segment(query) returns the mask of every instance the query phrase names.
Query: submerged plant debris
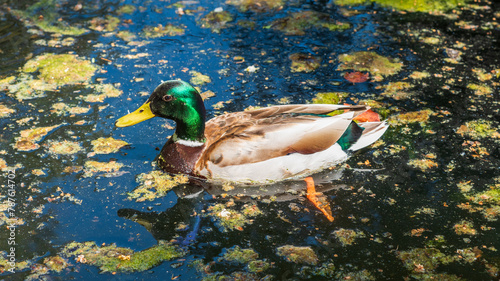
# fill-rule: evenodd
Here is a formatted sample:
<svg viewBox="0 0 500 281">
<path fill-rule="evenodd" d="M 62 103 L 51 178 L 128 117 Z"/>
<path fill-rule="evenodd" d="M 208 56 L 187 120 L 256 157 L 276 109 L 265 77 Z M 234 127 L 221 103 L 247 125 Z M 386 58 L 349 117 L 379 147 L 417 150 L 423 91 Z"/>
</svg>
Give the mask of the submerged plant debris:
<svg viewBox="0 0 500 281">
<path fill-rule="evenodd" d="M 292 62 L 291 63 L 291 71 L 294 72 L 303 72 L 307 73 L 312 72 L 321 66 L 321 58 L 313 56 L 309 54 L 300 53 L 296 53 L 291 55 L 290 54 L 289 58 Z"/>
</svg>

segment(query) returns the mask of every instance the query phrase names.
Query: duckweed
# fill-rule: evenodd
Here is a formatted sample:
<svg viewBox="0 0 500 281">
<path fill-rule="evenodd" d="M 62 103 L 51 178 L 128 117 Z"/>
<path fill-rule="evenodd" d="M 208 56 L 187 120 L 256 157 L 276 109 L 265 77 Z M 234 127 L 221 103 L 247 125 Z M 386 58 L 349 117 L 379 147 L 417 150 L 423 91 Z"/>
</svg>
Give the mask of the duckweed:
<svg viewBox="0 0 500 281">
<path fill-rule="evenodd" d="M 194 85 L 203 85 L 207 83 L 211 83 L 212 82 L 210 77 L 199 72 L 195 71 L 190 71 L 189 73 L 193 76 L 190 80 L 190 83 Z"/>
<path fill-rule="evenodd" d="M 429 119 L 432 113 L 432 111 L 428 109 L 424 110 L 417 111 L 404 113 L 390 116 L 388 120 L 389 124 L 394 125 L 404 125 L 418 122 L 422 125 L 424 125 Z"/>
<path fill-rule="evenodd" d="M 430 169 L 439 167 L 438 166 L 438 163 L 430 159 L 411 159 L 408 164 L 413 167 L 417 168 L 424 172 L 425 172 Z"/>
<path fill-rule="evenodd" d="M 200 20 L 200 23 L 203 28 L 209 28 L 213 31 L 211 32 L 220 33 L 221 29 L 225 28 L 228 22 L 229 22 L 233 21 L 233 17 L 230 13 L 226 11 L 222 11 L 218 12 L 216 11 L 212 11 Z"/>
<path fill-rule="evenodd" d="M 461 235 L 477 235 L 477 231 L 478 230 L 474 229 L 474 226 L 472 222 L 465 220 L 463 220 L 458 223 L 454 225 L 454 229 L 456 234 Z"/>
<path fill-rule="evenodd" d="M 36 26 L 45 32 L 74 36 L 78 36 L 86 33 L 88 30 L 73 24 L 71 25 L 63 19 L 59 17 L 56 10 L 58 7 L 56 0 L 44 0 L 42 1 L 37 1 L 32 5 L 23 10 L 9 10 L 12 14 L 24 20 L 27 24 Z"/>
<path fill-rule="evenodd" d="M 486 138 L 500 138 L 500 134 L 495 126 L 494 126 L 492 121 L 483 120 L 482 118 L 478 120 L 470 121 L 459 127 L 456 132 L 461 135 L 470 137 L 475 139 Z"/>
<path fill-rule="evenodd" d="M 93 176 L 97 173 L 102 172 L 109 174 L 118 172 L 121 167 L 123 167 L 123 164 L 115 161 L 105 162 L 101 162 L 90 160 L 85 162 L 84 167 L 85 167 L 84 172 L 84 177 L 89 177 Z"/>
<path fill-rule="evenodd" d="M 107 31 L 109 32 L 114 31 L 117 29 L 119 22 L 120 24 L 120 19 L 116 17 L 109 15 L 108 15 L 104 18 L 99 18 L 101 17 L 94 18 L 90 21 L 90 25 L 89 28 L 98 31 Z"/>
<path fill-rule="evenodd" d="M 361 231 L 356 231 L 351 229 L 347 229 L 341 228 L 333 232 L 333 235 L 340 241 L 343 246 L 350 245 L 354 244 L 356 239 L 359 238 L 365 237 L 365 234 Z"/>
<path fill-rule="evenodd" d="M 271 267 L 271 265 L 269 262 L 261 260 L 253 260 L 249 262 L 247 266 L 247 270 L 252 273 L 259 273 L 265 271 Z"/>
<path fill-rule="evenodd" d="M 94 85 L 88 86 L 92 88 L 99 94 L 92 94 L 81 97 L 84 101 L 89 102 L 103 102 L 105 98 L 114 97 L 120 97 L 123 92 L 115 87 L 114 85 L 110 84 L 96 84 Z"/>
<path fill-rule="evenodd" d="M 413 88 L 413 85 L 407 82 L 391 82 L 382 87 L 385 91 L 380 95 L 387 97 L 392 98 L 396 100 L 406 99 L 414 95 L 414 94 L 415 93 L 407 91 L 412 88 Z"/>
<path fill-rule="evenodd" d="M 45 82 L 58 85 L 73 84 L 89 81 L 97 69 L 98 68 L 89 61 L 80 59 L 78 56 L 70 54 L 55 54 L 50 53 L 41 55 L 29 61 L 24 65 L 23 70 L 25 72 L 32 72 L 39 71 L 39 77 Z"/>
<path fill-rule="evenodd" d="M 341 104 L 341 103 L 348 95 L 348 93 L 342 92 L 325 92 L 323 93 L 317 93 L 313 99 L 312 98 L 312 103 L 317 104 Z"/>
<path fill-rule="evenodd" d="M 217 225 L 222 228 L 222 231 L 226 232 L 234 230 L 243 230 L 243 225 L 250 224 L 254 221 L 251 219 L 262 214 L 262 211 L 255 205 L 244 205 L 239 211 L 235 209 L 231 209 L 231 207 L 235 207 L 233 201 L 230 201 L 226 204 L 216 204 L 209 207 L 207 215 L 216 221 Z"/>
<path fill-rule="evenodd" d="M 35 79 L 30 75 L 23 73 L 21 73 L 17 78 L 13 79 L 9 79 L 8 82 L 4 82 L 3 86 L 9 91 L 9 94 L 13 96 L 20 101 L 25 100 L 37 98 L 45 96 L 47 91 L 53 91 L 57 89 L 57 85 L 48 83 L 44 81 L 39 79 Z"/>
<path fill-rule="evenodd" d="M 337 56 L 341 64 L 339 65 L 338 70 L 347 70 L 351 69 L 353 70 L 362 72 L 367 71 L 371 73 L 373 78 L 377 81 L 382 79 L 387 76 L 393 75 L 400 72 L 404 64 L 394 59 L 384 57 L 374 52 L 360 51 L 362 52 L 356 52 L 349 54 L 344 54 Z M 377 74 L 378 75 L 382 76 L 377 78 Z"/>
<path fill-rule="evenodd" d="M 62 125 L 53 125 L 55 126 L 43 127 L 37 127 L 30 129 L 23 130 L 20 132 L 20 136 L 16 138 L 16 142 L 14 148 L 20 151 L 29 151 L 37 149 L 40 147 L 38 143 L 48 134 Z"/>
<path fill-rule="evenodd" d="M 230 5 L 233 5 L 238 7 L 240 11 L 245 12 L 249 10 L 253 11 L 254 12 L 267 12 L 281 8 L 284 4 L 285 0 L 227 0 L 226 3 Z"/>
<path fill-rule="evenodd" d="M 351 27 L 349 23 L 343 23 L 330 18 L 330 15 L 314 11 L 303 11 L 294 13 L 284 18 L 278 19 L 272 22 L 270 27 L 274 29 L 282 32 L 288 35 L 305 35 L 306 30 L 313 28 L 325 28 L 331 31 L 343 30 L 348 29 Z"/>
<path fill-rule="evenodd" d="M 6 106 L 2 104 L 0 104 L 0 118 L 2 118 L 9 117 L 11 114 L 17 112 L 13 109 L 9 108 Z"/>
<path fill-rule="evenodd" d="M 308 73 L 313 71 L 320 67 L 321 63 L 321 58 L 313 56 L 309 54 L 300 53 L 297 53 L 290 55 L 289 58 L 292 62 L 291 65 L 291 71 L 294 72 L 303 72 Z"/>
<path fill-rule="evenodd" d="M 138 202 L 142 202 L 147 200 L 151 201 L 157 198 L 163 197 L 174 187 L 188 182 L 189 178 L 184 175 L 179 175 L 171 176 L 168 174 L 161 171 L 152 171 L 152 172 L 140 174 L 137 178 L 137 182 L 141 185 L 128 194 L 128 199 L 134 199 Z"/>
<path fill-rule="evenodd" d="M 259 255 L 252 249 L 242 249 L 238 246 L 236 246 L 230 249 L 227 249 L 222 258 L 226 261 L 231 263 L 235 263 L 244 264 L 248 263 L 251 261 L 255 261 L 258 257 Z"/>
<path fill-rule="evenodd" d="M 107 138 L 102 137 L 91 141 L 91 145 L 93 146 L 93 152 L 97 154 L 108 154 L 118 152 L 121 147 L 128 145 L 128 143 L 122 140 L 115 139 L 111 137 Z"/>
<path fill-rule="evenodd" d="M 343 6 L 352 6 L 365 4 L 368 2 L 373 2 L 385 7 L 391 7 L 400 10 L 415 12 L 445 11 L 453 9 L 459 6 L 465 5 L 465 0 L 440 0 L 436 1 L 432 0 L 407 1 L 391 0 L 335 0 L 335 4 Z"/>
<path fill-rule="evenodd" d="M 480 84 L 474 84 L 472 83 L 467 85 L 467 88 L 473 90 L 475 95 L 481 96 L 484 95 L 490 95 L 493 91 L 493 89 L 492 88 L 488 86 L 483 84 L 479 85 Z"/>
<path fill-rule="evenodd" d="M 168 24 L 164 26 L 160 24 L 158 26 L 154 27 L 144 27 L 142 35 L 147 38 L 154 38 L 166 36 L 171 36 L 184 35 L 185 31 L 185 29 L 181 27 L 176 26 L 172 24 Z"/>
<path fill-rule="evenodd" d="M 68 257 L 76 257 L 77 262 L 84 263 L 96 266 L 103 272 L 139 272 L 147 270 L 165 261 L 171 260 L 185 255 L 183 251 L 177 247 L 165 242 L 160 241 L 159 244 L 147 249 L 137 252 L 127 248 L 118 247 L 114 244 L 107 246 L 98 247 L 94 242 L 84 242 L 82 243 L 74 242 L 67 244 L 61 252 L 61 255 Z"/>
<path fill-rule="evenodd" d="M 278 255 L 285 258 L 288 261 L 295 263 L 303 263 L 312 265 L 316 265 L 318 262 L 318 258 L 316 254 L 312 248 L 307 246 L 301 247 L 290 245 L 286 245 L 280 247 L 276 249 Z"/>
<path fill-rule="evenodd" d="M 70 155 L 75 154 L 82 151 L 83 149 L 79 143 L 77 142 L 70 141 L 66 140 L 62 141 L 49 141 L 47 144 L 49 152 L 53 154 L 60 155 Z"/>
<path fill-rule="evenodd" d="M 52 110 L 50 110 L 58 115 L 63 115 L 72 114 L 70 115 L 79 114 L 84 114 L 89 112 L 91 108 L 89 107 L 70 106 L 70 105 L 60 102 L 62 103 L 57 103 L 52 105 Z"/>
</svg>

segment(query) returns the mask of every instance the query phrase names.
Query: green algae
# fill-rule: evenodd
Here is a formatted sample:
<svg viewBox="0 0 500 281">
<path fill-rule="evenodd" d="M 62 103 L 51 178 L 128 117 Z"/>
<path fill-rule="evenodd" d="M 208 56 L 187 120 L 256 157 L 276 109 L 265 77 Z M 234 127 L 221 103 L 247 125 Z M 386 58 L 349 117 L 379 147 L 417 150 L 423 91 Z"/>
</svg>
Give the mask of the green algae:
<svg viewBox="0 0 500 281">
<path fill-rule="evenodd" d="M 134 40 L 138 37 L 135 34 L 129 31 L 120 31 L 115 35 L 119 38 L 125 41 L 129 42 Z"/>
<path fill-rule="evenodd" d="M 91 107 L 87 107 L 71 106 L 70 105 L 60 102 L 62 103 L 57 103 L 53 104 L 51 108 L 52 108 L 51 112 L 53 112 L 60 116 L 69 114 L 73 115 L 80 114 L 84 114 L 90 111 Z"/>
<path fill-rule="evenodd" d="M 388 122 L 389 124 L 398 126 L 399 125 L 404 125 L 418 122 L 419 123 L 423 126 L 426 122 L 427 123 L 430 117 L 433 112 L 431 110 L 427 109 L 425 110 L 415 111 L 411 112 L 396 114 L 398 115 L 393 115 L 389 117 Z"/>
<path fill-rule="evenodd" d="M 270 268 L 271 266 L 272 265 L 268 262 L 263 260 L 253 260 L 249 262 L 248 261 L 247 269 L 249 272 L 254 273 L 258 273 L 263 272 Z"/>
<path fill-rule="evenodd" d="M 425 172 L 431 169 L 436 168 L 438 167 L 438 163 L 430 159 L 412 159 L 407 163 L 411 166 L 415 168 L 417 168 L 424 172 Z"/>
<path fill-rule="evenodd" d="M 46 81 L 39 79 L 33 79 L 33 76 L 29 75 L 30 74 L 21 73 L 17 78 L 13 79 L 9 79 L 8 82 L 5 82 L 1 85 L 8 90 L 9 95 L 13 96 L 19 101 L 32 99 L 46 96 L 46 91 L 55 91 L 58 86 L 54 84 L 47 83 Z"/>
<path fill-rule="evenodd" d="M 42 1 L 37 1 L 32 5 L 23 10 L 9 10 L 12 14 L 24 20 L 29 24 L 36 26 L 45 32 L 61 34 L 63 35 L 78 36 L 87 33 L 87 29 L 79 27 L 74 24 L 70 24 L 61 18 L 57 10 L 59 6 L 57 0 L 40 0 Z"/>
<path fill-rule="evenodd" d="M 338 59 L 341 64 L 339 66 L 337 70 L 353 70 L 363 72 L 370 72 L 375 80 L 378 81 L 382 80 L 383 78 L 397 73 L 402 70 L 403 64 L 397 60 L 389 58 L 379 55 L 374 52 L 362 51 L 360 52 L 356 52 L 349 54 L 343 54 L 338 56 Z"/>
<path fill-rule="evenodd" d="M 456 131 L 459 135 L 470 137 L 474 139 L 489 138 L 500 138 L 500 134 L 497 129 L 494 125 L 492 121 L 480 119 L 478 120 L 470 121 L 465 123 L 465 124 L 460 126 Z"/>
<path fill-rule="evenodd" d="M 59 273 L 63 271 L 62 270 L 66 268 L 70 265 L 66 259 L 62 257 L 58 256 L 54 256 L 52 257 L 48 257 L 43 260 L 43 263 L 49 270 L 54 271 Z"/>
<path fill-rule="evenodd" d="M 228 22 L 229 22 L 233 21 L 233 17 L 229 12 L 225 11 L 212 11 L 209 13 L 199 21 L 202 28 L 209 28 L 215 33 L 220 33 L 221 29 L 227 28 L 226 27 Z"/>
<path fill-rule="evenodd" d="M 295 53 L 291 55 L 290 54 L 289 58 L 292 62 L 291 63 L 291 71 L 294 72 L 303 72 L 307 73 L 312 72 L 321 66 L 321 58 L 319 57 L 313 56 L 309 54 L 301 53 Z"/>
<path fill-rule="evenodd" d="M 103 172 L 109 175 L 114 174 L 112 173 L 117 173 L 122 166 L 123 168 L 123 164 L 115 161 L 105 162 L 101 162 L 90 160 L 89 160 L 85 162 L 84 166 L 85 168 L 83 177 L 89 177 L 93 176 L 98 173 Z"/>
<path fill-rule="evenodd" d="M 473 223 L 471 221 L 463 220 L 454 225 L 454 230 L 456 234 L 461 235 L 477 235 L 477 231 L 474 227 Z"/>
<path fill-rule="evenodd" d="M 290 245 L 284 245 L 276 249 L 277 255 L 283 257 L 288 261 L 295 263 L 303 263 L 311 265 L 316 265 L 318 262 L 318 258 L 316 254 L 312 248 L 307 246 L 301 247 Z"/>
<path fill-rule="evenodd" d="M 312 101 L 313 104 L 341 104 L 341 102 L 350 94 L 343 92 L 321 92 L 316 94 Z"/>
<path fill-rule="evenodd" d="M 66 245 L 61 252 L 61 255 L 68 257 L 76 257 L 77 262 L 84 263 L 99 267 L 102 272 L 140 272 L 151 269 L 152 267 L 156 266 L 165 261 L 172 260 L 176 258 L 181 257 L 185 254 L 181 249 L 166 242 L 160 241 L 159 244 L 144 250 L 136 252 L 128 248 L 117 247 L 114 243 L 113 245 L 99 247 L 93 242 L 86 242 L 80 243 L 76 242 L 72 242 Z"/>
<path fill-rule="evenodd" d="M 138 202 L 142 202 L 147 200 L 151 201 L 164 196 L 174 187 L 188 182 L 188 177 L 184 175 L 178 175 L 172 176 L 168 174 L 161 171 L 153 171 L 148 173 L 143 173 L 137 176 L 137 180 L 140 184 L 137 188 L 127 194 L 129 199 L 133 200 L 134 199 Z"/>
<path fill-rule="evenodd" d="M 409 77 L 415 80 L 420 80 L 424 78 L 430 77 L 430 73 L 428 72 L 415 71 L 411 73 Z"/>
<path fill-rule="evenodd" d="M 333 232 L 333 234 L 342 245 L 345 246 L 354 244 L 356 239 L 366 237 L 366 235 L 361 231 L 356 231 L 351 229 L 347 229 L 341 228 Z"/>
<path fill-rule="evenodd" d="M 401 251 L 397 253 L 398 258 L 402 260 L 406 268 L 410 271 L 417 274 L 426 273 L 432 273 L 441 265 L 445 265 L 455 261 L 455 257 L 448 256 L 443 253 L 439 250 L 434 248 L 417 248 L 411 250 L 405 251 Z"/>
<path fill-rule="evenodd" d="M 489 95 L 493 93 L 493 89 L 490 87 L 484 84 L 478 85 L 480 84 L 474 84 L 472 83 L 467 85 L 467 88 L 472 90 L 474 91 L 474 95 L 480 96 L 487 95 L 485 96 L 490 96 L 492 95 Z"/>
<path fill-rule="evenodd" d="M 184 35 L 185 31 L 185 29 L 181 27 L 176 26 L 172 24 L 168 24 L 164 26 L 160 24 L 158 26 L 154 27 L 148 26 L 143 29 L 142 36 L 148 38 L 156 38 L 166 36 L 173 36 Z"/>
<path fill-rule="evenodd" d="M 89 102 L 103 102 L 106 98 L 113 97 L 118 97 L 122 95 L 123 91 L 122 91 L 118 89 L 112 84 L 94 84 L 87 86 L 95 90 L 96 94 L 91 94 L 84 96 L 79 97 L 84 101 Z"/>
<path fill-rule="evenodd" d="M 116 12 L 121 15 L 124 14 L 133 14 L 131 13 L 135 12 L 136 8 L 135 6 L 126 4 L 127 5 L 120 6 L 120 7 Z"/>
<path fill-rule="evenodd" d="M 93 148 L 93 152 L 97 154 L 106 154 L 115 153 L 119 151 L 122 147 L 129 145 L 128 143 L 122 140 L 115 139 L 111 137 L 105 138 L 102 137 L 91 141 L 91 144 Z"/>
<path fill-rule="evenodd" d="M 348 29 L 351 27 L 349 23 L 344 23 L 337 21 L 333 19 L 327 14 L 314 11 L 304 11 L 300 12 L 293 13 L 288 16 L 284 18 L 278 19 L 272 22 L 270 26 L 272 29 L 280 31 L 288 35 L 306 35 L 306 30 L 314 28 L 324 28 L 330 31 L 340 31 Z"/>
<path fill-rule="evenodd" d="M 191 80 L 190 78 L 190 83 L 193 85 L 199 85 L 197 86 L 203 85 L 207 83 L 211 83 L 212 82 L 210 77 L 199 72 L 195 71 L 191 71 L 189 72 L 192 76 Z"/>
<path fill-rule="evenodd" d="M 10 116 L 11 114 L 16 112 L 16 110 L 10 108 L 0 103 L 0 118 L 5 118 Z"/>
<path fill-rule="evenodd" d="M 16 143 L 15 142 L 14 148 L 20 151 L 30 151 L 38 149 L 40 147 L 38 143 L 44 139 L 46 135 L 53 131 L 62 125 L 53 125 L 55 126 L 41 127 L 36 127 L 20 131 L 19 136 L 15 139 Z"/>
<path fill-rule="evenodd" d="M 367 4 L 371 2 L 376 3 L 382 6 L 394 8 L 399 10 L 415 12 L 447 11 L 465 5 L 465 0 L 425 0 L 411 1 L 389 0 L 334 0 L 335 4 L 342 6 L 351 6 L 362 5 Z"/>
<path fill-rule="evenodd" d="M 101 17 L 94 18 L 90 21 L 90 25 L 89 28 L 100 32 L 103 31 L 111 32 L 116 30 L 117 29 L 120 22 L 120 19 L 116 17 L 109 15 L 108 15 L 104 18 L 99 18 Z"/>
<path fill-rule="evenodd" d="M 72 155 L 80 152 L 84 150 L 78 142 L 76 142 L 65 140 L 63 141 L 51 141 L 47 142 L 46 146 L 47 146 L 50 153 L 56 155 Z"/>
<path fill-rule="evenodd" d="M 231 263 L 247 264 L 251 261 L 255 261 L 259 256 L 253 249 L 242 249 L 238 246 L 234 246 L 233 248 L 227 249 L 222 258 L 224 260 Z"/>
<path fill-rule="evenodd" d="M 282 8 L 285 2 L 284 0 L 227 0 L 225 3 L 230 5 L 237 6 L 240 11 L 245 12 L 251 10 L 249 11 L 258 12 L 268 12 L 273 10 L 277 10 Z"/>
<path fill-rule="evenodd" d="M 32 262 L 28 261 L 16 261 L 12 264 L 10 260 L 9 262 L 9 258 L 5 257 L 6 253 L 1 251 L 0 256 L 0 273 L 8 272 L 13 268 L 15 272 L 19 272 L 24 270 L 30 267 Z"/>
<path fill-rule="evenodd" d="M 241 231 L 246 224 L 252 224 L 253 222 L 252 218 L 257 216 L 262 215 L 262 211 L 255 205 L 251 205 L 247 204 L 243 205 L 239 210 L 235 209 L 231 209 L 236 206 L 232 200 L 225 204 L 217 204 L 210 206 L 207 210 L 207 215 L 216 221 L 216 224 L 221 228 L 223 232 L 229 232 L 227 231 L 237 230 Z"/>
<path fill-rule="evenodd" d="M 390 82 L 382 87 L 385 91 L 380 95 L 391 98 L 398 100 L 406 99 L 414 95 L 414 93 L 407 90 L 413 88 L 413 85 L 407 82 Z"/>
<path fill-rule="evenodd" d="M 32 72 L 39 71 L 39 77 L 44 81 L 50 84 L 60 85 L 75 84 L 89 81 L 98 68 L 89 61 L 81 59 L 78 56 L 70 54 L 55 54 L 50 53 L 41 55 L 27 62 L 22 69 L 25 72 Z"/>
</svg>

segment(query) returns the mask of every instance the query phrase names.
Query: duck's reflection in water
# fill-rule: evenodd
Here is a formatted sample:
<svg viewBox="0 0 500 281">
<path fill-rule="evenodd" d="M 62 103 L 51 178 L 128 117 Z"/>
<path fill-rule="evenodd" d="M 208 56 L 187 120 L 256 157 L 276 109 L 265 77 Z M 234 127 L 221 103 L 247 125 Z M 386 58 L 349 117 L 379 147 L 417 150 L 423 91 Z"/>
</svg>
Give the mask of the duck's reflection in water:
<svg viewBox="0 0 500 281">
<path fill-rule="evenodd" d="M 146 228 L 152 234 L 155 239 L 171 241 L 173 239 L 182 246 L 188 246 L 194 242 L 201 225 L 213 227 L 213 223 L 208 220 L 203 218 L 201 214 L 207 205 L 211 204 L 215 201 L 225 201 L 229 200 L 249 202 L 272 198 L 276 202 L 281 202 L 294 200 L 300 197 L 305 197 L 307 192 L 307 183 L 303 180 L 295 180 L 260 186 L 234 186 L 234 189 L 224 191 L 221 185 L 209 185 L 205 183 L 189 184 L 178 186 L 173 189 L 178 198 L 176 204 L 172 207 L 162 212 L 145 212 L 133 209 L 122 209 L 118 210 L 118 216 L 134 221 Z M 331 190 L 348 188 L 346 184 L 338 183 L 345 171 L 344 167 L 339 169 L 329 170 L 311 176 L 314 181 L 316 194 L 322 194 Z"/>
</svg>

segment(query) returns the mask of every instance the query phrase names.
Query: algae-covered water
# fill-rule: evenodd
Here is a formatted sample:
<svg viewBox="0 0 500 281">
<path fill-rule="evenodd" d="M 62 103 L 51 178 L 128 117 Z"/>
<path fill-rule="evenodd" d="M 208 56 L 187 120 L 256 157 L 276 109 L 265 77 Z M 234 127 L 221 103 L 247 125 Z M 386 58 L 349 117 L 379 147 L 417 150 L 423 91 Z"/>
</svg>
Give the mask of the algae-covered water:
<svg viewBox="0 0 500 281">
<path fill-rule="evenodd" d="M 0 163 L 2 173 L 0 195 L 0 277 L 7 280 L 446 280 L 498 280 L 500 272 L 500 241 L 498 232 L 500 213 L 500 47 L 500 5 L 489 1 L 303 1 L 299 0 L 155 1 L 44 1 L 4 1 L 0 7 Z M 210 116 L 269 105 L 299 103 L 369 104 L 391 126 L 382 139 L 350 158 L 346 164 L 313 176 L 317 192 L 332 214 L 318 208 L 306 197 L 306 182 L 300 180 L 267 186 L 241 187 L 231 185 L 198 187 L 190 184 L 184 175 L 172 176 L 160 172 L 153 162 L 165 140 L 173 133 L 174 122 L 155 118 L 131 127 L 115 128 L 115 120 L 140 106 L 160 82 L 179 78 L 199 88 Z"/>
</svg>

